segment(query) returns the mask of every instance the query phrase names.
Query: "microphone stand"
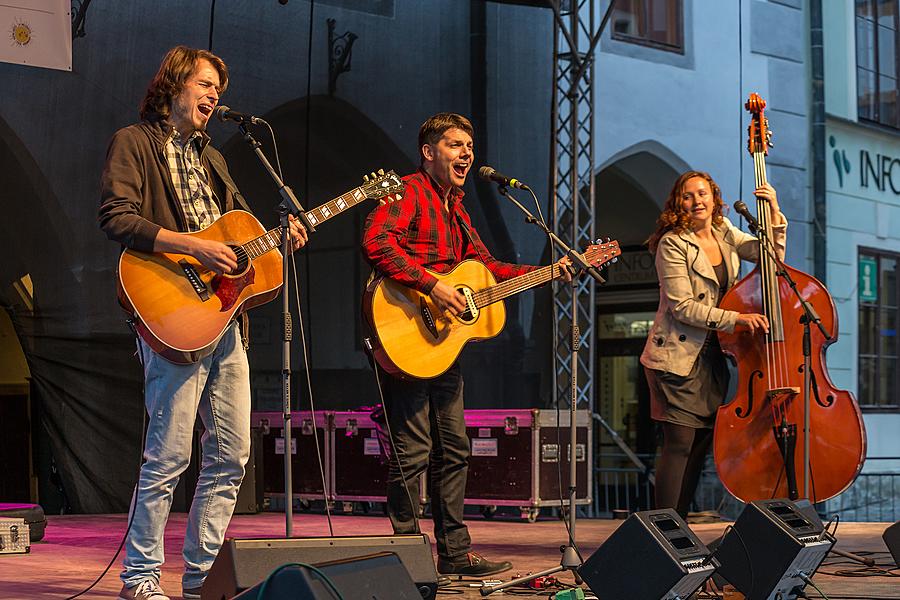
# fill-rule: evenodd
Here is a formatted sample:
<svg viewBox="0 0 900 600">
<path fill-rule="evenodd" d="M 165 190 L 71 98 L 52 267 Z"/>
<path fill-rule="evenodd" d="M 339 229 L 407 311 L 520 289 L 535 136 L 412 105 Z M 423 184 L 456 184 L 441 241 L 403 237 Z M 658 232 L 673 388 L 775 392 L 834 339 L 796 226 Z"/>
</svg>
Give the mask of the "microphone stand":
<svg viewBox="0 0 900 600">
<path fill-rule="evenodd" d="M 810 465 L 809 450 L 810 427 L 811 379 L 811 324 L 815 324 L 826 341 L 833 341 L 832 336 L 827 332 L 822 324 L 821 319 L 813 307 L 800 293 L 784 262 L 779 259 L 772 243 L 762 228 L 754 221 L 748 221 L 751 231 L 755 232 L 760 242 L 760 246 L 777 266 L 776 276 L 782 277 L 788 284 L 801 306 L 804 312 L 799 321 L 803 325 L 804 331 L 802 345 L 804 360 L 804 394 L 803 398 L 804 410 L 804 497 L 809 500 Z M 837 549 L 832 546 L 830 552 L 871 567 L 876 566 L 873 559 Z"/>
<path fill-rule="evenodd" d="M 576 465 L 577 454 L 576 450 L 577 436 L 576 422 L 578 353 L 580 337 L 577 321 L 577 311 L 573 311 L 571 329 L 571 360 L 572 378 L 570 407 L 569 483 L 568 541 L 560 549 L 562 556 L 558 566 L 533 574 L 528 575 L 495 585 L 484 584 L 480 590 L 481 596 L 487 596 L 497 591 L 501 590 L 563 571 L 571 571 L 577 583 L 582 582 L 577 570 L 583 562 L 575 546 L 576 504 L 576 480 L 577 476 Z M 573 265 L 585 271 L 600 284 L 605 283 L 605 279 L 599 274 L 599 270 L 586 262 L 580 254 L 567 245 L 540 220 L 534 217 L 532 213 L 510 195 L 507 188 L 501 184 L 498 188 L 499 193 L 508 199 L 524 213 L 526 222 L 536 225 L 546 234 L 551 243 L 555 245 L 571 260 Z M 571 283 L 573 299 L 577 293 L 576 282 L 574 276 Z"/>
<path fill-rule="evenodd" d="M 809 458 L 810 410 L 810 401 L 812 393 L 811 366 L 811 324 L 815 324 L 826 341 L 833 339 L 823 326 L 820 317 L 812 306 L 800 293 L 784 262 L 779 258 L 774 250 L 774 246 L 763 229 L 757 225 L 751 224 L 751 228 L 755 229 L 762 249 L 773 261 L 777 267 L 776 275 L 784 279 L 788 284 L 804 312 L 799 321 L 803 326 L 804 330 L 802 345 L 804 361 L 804 390 L 803 394 L 804 412 L 804 497 L 810 499 L 810 462 Z"/>
<path fill-rule="evenodd" d="M 289 304 L 289 277 L 288 262 L 291 251 L 291 244 L 289 224 L 289 214 L 297 217 L 309 233 L 316 231 L 306 215 L 305 210 L 290 188 L 282 180 L 262 151 L 260 143 L 250 133 L 245 122 L 241 122 L 239 128 L 242 135 L 274 182 L 282 199 L 277 208 L 280 217 L 283 283 L 282 296 L 283 331 L 282 360 L 283 437 L 284 443 L 285 521 L 285 537 L 290 538 L 293 534 L 292 514 L 293 510 L 291 456 L 292 458 L 291 411 L 291 355 L 292 321 Z M 295 285 L 301 285 L 298 280 Z"/>
</svg>

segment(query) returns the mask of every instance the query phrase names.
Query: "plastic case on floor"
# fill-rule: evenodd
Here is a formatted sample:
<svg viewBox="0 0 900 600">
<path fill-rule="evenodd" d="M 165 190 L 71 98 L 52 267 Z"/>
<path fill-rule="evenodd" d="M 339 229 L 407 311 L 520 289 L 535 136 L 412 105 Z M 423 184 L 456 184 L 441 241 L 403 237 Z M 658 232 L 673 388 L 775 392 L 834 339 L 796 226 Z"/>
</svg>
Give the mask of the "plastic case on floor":
<svg viewBox="0 0 900 600">
<path fill-rule="evenodd" d="M 527 520 L 534 520 L 542 507 L 560 506 L 562 497 L 568 504 L 569 467 L 570 413 L 566 410 L 560 411 L 559 428 L 557 424 L 557 411 L 548 409 L 472 409 L 465 412 L 466 425 L 471 449 L 465 499 L 466 504 L 488 507 L 503 506 L 518 506 Z M 576 415 L 576 505 L 591 504 L 592 478 L 592 429 L 589 412 L 581 410 Z"/>
<path fill-rule="evenodd" d="M 47 522 L 46 516 L 41 506 L 36 504 L 22 503 L 0 503 L 0 518 L 22 518 L 29 527 L 29 538 L 31 542 L 39 541 L 43 538 Z"/>
<path fill-rule="evenodd" d="M 325 473 L 325 483 L 328 501 L 333 500 L 333 463 L 330 456 L 331 448 L 332 411 L 316 411 L 315 416 L 309 411 L 294 411 L 291 420 L 291 455 L 292 490 L 294 498 L 308 500 L 323 500 L 326 496 L 323 492 L 323 483 L 316 451 L 316 433 Z M 286 448 L 283 432 L 283 416 L 281 412 L 252 412 L 250 426 L 262 429 L 262 444 L 264 483 L 263 488 L 265 495 L 274 498 L 284 498 L 284 455 Z"/>
<path fill-rule="evenodd" d="M 370 411 L 337 411 L 333 413 L 331 452 L 334 478 L 333 495 L 335 501 L 347 503 L 358 502 L 385 502 L 388 472 L 387 462 L 382 453 L 382 449 Z M 419 481 L 420 497 L 423 501 L 427 498 L 426 479 L 423 473 Z M 353 508 L 346 504 L 344 508 Z"/>
</svg>

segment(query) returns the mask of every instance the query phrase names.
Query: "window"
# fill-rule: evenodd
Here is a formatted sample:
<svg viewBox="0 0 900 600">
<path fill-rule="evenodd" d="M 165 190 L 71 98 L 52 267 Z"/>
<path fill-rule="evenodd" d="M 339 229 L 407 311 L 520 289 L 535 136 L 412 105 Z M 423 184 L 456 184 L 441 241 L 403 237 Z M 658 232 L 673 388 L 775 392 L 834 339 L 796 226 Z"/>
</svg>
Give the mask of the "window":
<svg viewBox="0 0 900 600">
<path fill-rule="evenodd" d="M 646 45 L 677 53 L 684 53 L 683 16 L 682 0 L 617 0 L 612 16 L 612 39 Z"/>
<path fill-rule="evenodd" d="M 900 128 L 900 116 L 897 109 L 898 83 L 898 63 L 897 58 L 899 21 L 898 23 L 898 0 L 856 0 L 856 28 L 858 118 L 895 128 Z"/>
<path fill-rule="evenodd" d="M 890 254 L 872 250 L 860 251 L 858 284 L 859 312 L 858 334 L 859 338 L 859 372 L 858 401 L 862 407 L 873 409 L 900 409 L 898 382 L 898 355 L 900 351 L 897 334 L 900 311 L 898 304 L 898 267 L 900 263 L 900 255 Z"/>
</svg>

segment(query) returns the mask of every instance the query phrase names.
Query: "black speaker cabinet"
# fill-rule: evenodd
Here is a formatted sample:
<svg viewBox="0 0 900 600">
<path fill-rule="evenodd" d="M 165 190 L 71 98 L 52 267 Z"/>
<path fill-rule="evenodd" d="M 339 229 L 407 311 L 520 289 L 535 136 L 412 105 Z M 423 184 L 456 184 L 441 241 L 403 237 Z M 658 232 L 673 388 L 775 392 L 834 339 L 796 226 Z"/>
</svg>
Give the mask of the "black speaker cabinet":
<svg viewBox="0 0 900 600">
<path fill-rule="evenodd" d="M 672 508 L 634 513 L 628 518 L 577 571 L 599 600 L 620 600 L 629 599 L 656 600 L 680 598 L 686 599 L 714 573 L 715 563 L 706 547 Z"/>
<path fill-rule="evenodd" d="M 239 593 L 261 582 L 279 566 L 290 563 L 319 564 L 325 562 L 344 560 L 384 552 L 391 552 L 397 555 L 420 593 L 420 597 L 431 600 L 435 597 L 437 589 L 437 575 L 431 551 L 430 541 L 427 535 L 323 537 L 309 538 L 226 539 L 203 586 L 201 594 L 202 600 L 229 600 Z"/>
<path fill-rule="evenodd" d="M 883 535 L 883 539 L 894 560 L 895 566 L 900 567 L 900 520 L 886 529 Z"/>
<path fill-rule="evenodd" d="M 716 557 L 721 563 L 717 573 L 730 583 L 749 600 L 770 600 L 778 597 L 786 600 L 795 599 L 806 584 L 800 574 L 811 578 L 834 543 L 834 538 L 824 531 L 821 523 L 805 514 L 796 504 L 786 499 L 754 501 L 747 505 L 731 529 L 723 538 L 716 552 Z"/>
<path fill-rule="evenodd" d="M 263 432 L 258 428 L 251 428 L 251 441 L 250 456 L 245 467 L 245 474 L 238 492 L 234 514 L 255 514 L 263 511 L 264 495 L 264 480 L 263 469 L 264 460 L 261 450 L 263 443 Z M 200 463 L 202 459 L 202 437 L 205 431 L 198 419 L 193 433 L 191 458 L 187 468 L 180 477 L 173 496 L 172 512 L 188 512 L 192 502 L 200 471 Z"/>
<path fill-rule="evenodd" d="M 264 581 L 235 596 L 234 600 L 256 600 L 261 597 L 270 600 L 294 600 L 299 598 L 313 600 L 332 600 L 338 597 L 331 587 L 345 600 L 421 600 L 421 595 L 397 555 L 390 551 L 366 556 L 322 563 L 312 568 L 300 565 L 292 565 L 277 569 Z"/>
</svg>

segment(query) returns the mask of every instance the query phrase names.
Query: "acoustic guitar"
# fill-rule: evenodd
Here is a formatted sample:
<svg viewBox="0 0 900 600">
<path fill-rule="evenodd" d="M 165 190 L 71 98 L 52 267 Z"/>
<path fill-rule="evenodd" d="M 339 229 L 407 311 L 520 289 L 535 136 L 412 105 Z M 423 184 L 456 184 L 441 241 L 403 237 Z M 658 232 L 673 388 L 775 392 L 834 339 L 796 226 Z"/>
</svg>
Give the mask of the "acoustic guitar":
<svg viewBox="0 0 900 600">
<path fill-rule="evenodd" d="M 118 267 L 118 294 L 120 304 L 134 317 L 137 332 L 153 350 L 171 362 L 185 364 L 196 362 L 211 353 L 233 318 L 244 311 L 274 299 L 283 284 L 281 241 L 282 230 L 280 226 L 268 231 L 249 212 L 234 210 L 226 213 L 202 231 L 180 234 L 221 242 L 231 247 L 238 259 L 238 267 L 233 273 L 221 275 L 209 270 L 192 256 L 173 253 L 148 253 L 127 249 L 121 254 Z M 402 193 L 404 184 L 394 172 L 380 172 L 365 177 L 364 184 L 307 212 L 306 217 L 317 226 L 367 199 L 374 199 L 385 202 Z"/>
<path fill-rule="evenodd" d="M 465 295 L 467 309 L 457 317 L 442 313 L 428 295 L 384 277 L 374 279 L 367 287 L 363 300 L 363 313 L 376 338 L 372 353 L 379 365 L 393 375 L 423 379 L 438 377 L 454 364 L 466 343 L 496 337 L 504 327 L 506 315 L 502 299 L 550 281 L 559 274 L 559 265 L 553 264 L 497 284 L 487 267 L 477 260 L 464 260 L 448 273 L 428 272 Z M 590 245 L 582 256 L 587 263 L 598 268 L 614 261 L 621 253 L 617 240 Z"/>
</svg>

